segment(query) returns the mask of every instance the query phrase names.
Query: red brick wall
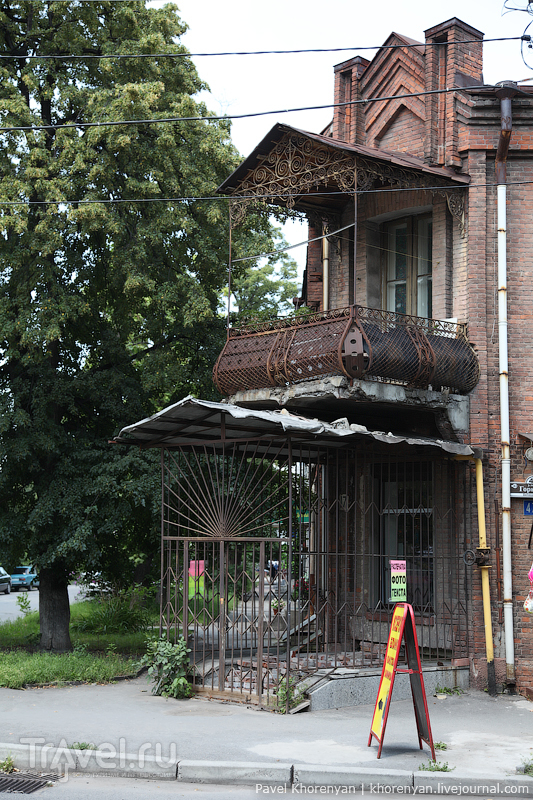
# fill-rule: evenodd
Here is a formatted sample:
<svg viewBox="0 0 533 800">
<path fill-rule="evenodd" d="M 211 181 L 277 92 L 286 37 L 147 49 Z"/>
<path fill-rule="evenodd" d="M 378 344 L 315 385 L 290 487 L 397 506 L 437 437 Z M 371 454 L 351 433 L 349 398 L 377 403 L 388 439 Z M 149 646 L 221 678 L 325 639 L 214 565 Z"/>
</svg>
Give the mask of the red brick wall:
<svg viewBox="0 0 533 800">
<path fill-rule="evenodd" d="M 363 305 L 376 303 L 376 281 L 372 284 L 369 270 L 379 270 L 379 225 L 381 221 L 427 205 L 433 205 L 434 239 L 434 316 L 440 319 L 451 315 L 468 324 L 469 340 L 475 345 L 481 368 L 481 380 L 470 396 L 470 443 L 483 449 L 487 537 L 490 548 L 490 584 L 495 653 L 501 673 L 505 653 L 496 575 L 497 524 L 501 533 L 501 464 L 498 357 L 496 193 L 494 183 L 494 159 L 500 133 L 500 101 L 488 94 L 458 91 L 454 93 L 368 104 L 364 111 L 364 137 L 353 112 L 349 125 L 351 141 L 425 157 L 427 162 L 457 167 L 471 176 L 466 208 L 466 236 L 462 236 L 458 220 L 451 217 L 443 198 L 419 191 L 388 192 L 362 195 L 358 201 L 356 301 Z M 522 458 L 527 441 L 518 434 L 533 433 L 533 240 L 530 229 L 533 204 L 533 97 L 518 97 L 512 102 L 516 113 L 508 165 L 508 293 L 509 379 L 512 479 L 524 480 L 533 470 Z M 357 80 L 356 91 L 367 97 L 459 85 L 482 80 L 481 33 L 456 20 L 426 31 L 427 41 L 440 43 L 426 49 L 381 51 Z M 514 631 L 517 688 L 533 697 L 533 618 L 521 608 L 529 585 L 527 574 L 533 560 L 533 549 L 527 549 L 532 519 L 523 516 L 522 500 L 512 500 L 512 546 Z M 479 569 L 472 568 L 473 597 L 469 638 L 470 657 L 474 672 L 482 677 L 485 657 L 485 637 Z M 340 262 L 334 264 L 334 289 L 329 293 L 340 306 L 346 302 L 349 272 L 352 268 L 343 243 Z M 468 544 L 475 549 L 478 543 L 475 471 L 470 467 L 468 491 L 472 521 Z M 310 249 L 310 259 L 319 263 L 320 248 Z M 337 132 L 346 120 L 337 117 Z M 400 41 L 391 35 L 388 44 Z M 355 98 L 353 79 L 350 91 Z M 340 77 L 336 97 L 340 96 Z"/>
</svg>

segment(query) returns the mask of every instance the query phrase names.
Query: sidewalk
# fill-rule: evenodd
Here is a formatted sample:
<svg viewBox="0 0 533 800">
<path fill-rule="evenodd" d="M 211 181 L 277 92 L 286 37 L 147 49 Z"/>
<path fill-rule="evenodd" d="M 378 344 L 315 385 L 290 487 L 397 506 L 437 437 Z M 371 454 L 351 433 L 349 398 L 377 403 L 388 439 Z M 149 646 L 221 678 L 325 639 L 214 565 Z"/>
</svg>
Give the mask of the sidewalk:
<svg viewBox="0 0 533 800">
<path fill-rule="evenodd" d="M 145 677 L 110 685 L 90 685 L 20 691 L 0 688 L 0 761 L 10 752 L 19 766 L 27 768 L 30 750 L 40 758 L 42 745 L 50 748 L 42 765 L 50 768 L 55 757 L 57 767 L 64 761 L 70 769 L 111 774 L 175 779 L 177 763 L 180 780 L 220 783 L 325 784 L 361 785 L 378 781 L 406 786 L 476 783 L 525 786 L 533 797 L 533 779 L 516 773 L 523 760 L 533 761 L 533 703 L 518 696 L 493 697 L 473 690 L 459 696 L 427 697 L 434 742 L 446 742 L 447 750 L 437 752 L 437 761 L 447 762 L 452 772 L 420 772 L 419 765 L 429 763 L 429 749 L 419 750 L 412 701 L 392 700 L 381 759 L 377 760 L 377 745 L 367 746 L 373 706 L 358 706 L 285 716 L 238 705 L 203 699 L 176 701 L 152 696 Z M 70 747 L 75 743 L 93 743 L 98 752 L 84 750 L 75 757 L 70 753 L 57 754 L 56 747 Z"/>
</svg>

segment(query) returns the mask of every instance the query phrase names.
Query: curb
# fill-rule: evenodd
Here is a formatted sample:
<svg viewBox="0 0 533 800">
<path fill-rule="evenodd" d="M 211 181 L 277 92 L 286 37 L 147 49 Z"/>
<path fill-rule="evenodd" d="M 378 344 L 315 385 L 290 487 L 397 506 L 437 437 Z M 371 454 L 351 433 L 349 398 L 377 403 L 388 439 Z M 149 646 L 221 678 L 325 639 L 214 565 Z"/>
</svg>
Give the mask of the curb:
<svg viewBox="0 0 533 800">
<path fill-rule="evenodd" d="M 299 786 L 347 786 L 360 790 L 374 786 L 388 787 L 387 792 L 413 793 L 454 794 L 520 794 L 519 787 L 527 789 L 521 794 L 533 796 L 533 778 L 525 775 L 493 776 L 482 775 L 478 778 L 437 772 L 413 772 L 404 770 L 280 763 L 193 760 L 182 760 L 157 756 L 131 754 L 123 752 L 98 750 L 78 750 L 67 748 L 21 744 L 0 743 L 0 761 L 11 755 L 18 769 L 35 769 L 67 776 L 69 772 L 132 778 L 177 781 L 192 783 L 290 787 Z M 479 791 L 473 791 L 473 787 L 479 787 Z"/>
<path fill-rule="evenodd" d="M 358 767 L 336 767 L 317 765 L 294 765 L 294 784 L 305 786 L 337 785 L 354 787 L 359 790 L 374 784 L 390 787 L 392 791 L 397 790 L 406 794 L 412 790 L 414 777 L 412 772 L 403 770 L 382 770 L 376 771 L 375 769 Z"/>
</svg>

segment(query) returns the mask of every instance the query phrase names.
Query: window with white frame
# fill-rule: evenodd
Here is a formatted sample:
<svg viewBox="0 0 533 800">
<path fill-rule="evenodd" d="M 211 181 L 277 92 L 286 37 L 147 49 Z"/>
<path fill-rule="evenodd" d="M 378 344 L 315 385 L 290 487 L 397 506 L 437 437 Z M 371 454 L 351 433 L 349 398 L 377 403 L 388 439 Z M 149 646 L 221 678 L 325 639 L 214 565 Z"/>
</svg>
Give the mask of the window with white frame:
<svg viewBox="0 0 533 800">
<path fill-rule="evenodd" d="M 386 310 L 399 313 L 431 318 L 432 314 L 432 221 L 431 216 L 401 218 L 385 225 L 384 248 L 384 272 L 383 305 Z"/>
</svg>

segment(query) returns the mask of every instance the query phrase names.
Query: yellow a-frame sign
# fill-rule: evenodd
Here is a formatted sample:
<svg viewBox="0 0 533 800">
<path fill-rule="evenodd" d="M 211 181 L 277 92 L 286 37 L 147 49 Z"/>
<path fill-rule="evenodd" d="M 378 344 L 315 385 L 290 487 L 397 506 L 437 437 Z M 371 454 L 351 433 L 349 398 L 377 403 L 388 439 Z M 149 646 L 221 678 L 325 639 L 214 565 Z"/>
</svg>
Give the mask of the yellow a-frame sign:
<svg viewBox="0 0 533 800">
<path fill-rule="evenodd" d="M 394 609 L 382 673 L 372 721 L 368 743 L 369 747 L 374 736 L 379 745 L 377 758 L 380 758 L 395 676 L 398 672 L 409 674 L 420 748 L 424 740 L 430 748 L 432 757 L 435 761 L 435 754 L 417 640 L 414 613 L 412 606 L 406 603 L 398 603 Z M 408 669 L 398 668 L 397 664 L 402 639 L 404 640 Z"/>
</svg>

